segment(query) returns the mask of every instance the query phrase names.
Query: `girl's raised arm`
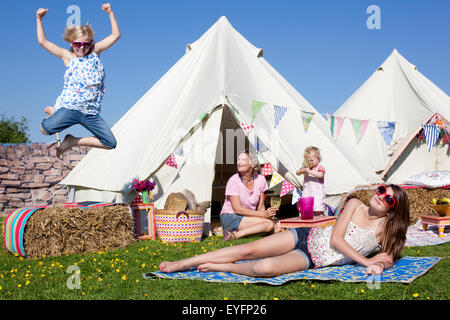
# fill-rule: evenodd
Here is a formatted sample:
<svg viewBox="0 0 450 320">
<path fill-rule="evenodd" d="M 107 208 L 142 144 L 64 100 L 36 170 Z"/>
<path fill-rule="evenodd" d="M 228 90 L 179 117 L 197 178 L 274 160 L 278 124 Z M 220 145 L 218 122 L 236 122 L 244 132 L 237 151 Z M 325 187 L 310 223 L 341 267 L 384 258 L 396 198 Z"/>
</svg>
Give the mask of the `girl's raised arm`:
<svg viewBox="0 0 450 320">
<path fill-rule="evenodd" d="M 38 41 L 41 46 L 52 54 L 60 58 L 65 62 L 71 58 L 70 52 L 67 50 L 58 46 L 51 42 L 47 40 L 44 30 L 42 22 L 43 17 L 48 13 L 48 9 L 39 8 L 36 13 L 37 23 L 37 37 Z"/>
<path fill-rule="evenodd" d="M 114 14 L 109 3 L 107 3 L 102 5 L 101 9 L 103 10 L 109 15 L 111 24 L 111 35 L 110 35 L 101 41 L 95 44 L 95 51 L 99 54 L 104 51 L 111 47 L 120 37 L 121 35 L 119 27 L 114 15 Z"/>
</svg>

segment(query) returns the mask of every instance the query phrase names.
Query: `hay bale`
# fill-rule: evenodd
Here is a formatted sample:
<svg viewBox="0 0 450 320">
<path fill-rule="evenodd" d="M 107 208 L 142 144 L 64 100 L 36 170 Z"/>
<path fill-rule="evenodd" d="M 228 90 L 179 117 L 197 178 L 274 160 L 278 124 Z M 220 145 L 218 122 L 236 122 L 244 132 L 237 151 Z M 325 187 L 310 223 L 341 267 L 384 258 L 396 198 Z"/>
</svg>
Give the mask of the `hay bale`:
<svg viewBox="0 0 450 320">
<path fill-rule="evenodd" d="M 44 255 L 49 256 L 57 256 L 67 254 L 90 252 L 120 248 L 127 246 L 135 241 L 133 230 L 133 219 L 128 205 L 115 205 L 104 207 L 95 207 L 86 209 L 76 208 L 67 208 L 56 205 L 38 211 L 31 216 L 24 229 L 24 249 L 27 257 L 34 258 L 38 258 Z"/>
<path fill-rule="evenodd" d="M 432 215 L 437 216 L 438 214 L 433 210 L 432 205 L 432 198 L 440 199 L 444 197 L 450 197 L 450 189 L 435 189 L 417 188 L 412 189 L 404 189 L 408 195 L 410 206 L 410 225 L 415 224 L 419 220 L 421 215 Z M 356 198 L 362 201 L 364 204 L 369 205 L 369 201 L 375 193 L 375 190 L 360 190 L 351 194 L 347 199 Z"/>
</svg>

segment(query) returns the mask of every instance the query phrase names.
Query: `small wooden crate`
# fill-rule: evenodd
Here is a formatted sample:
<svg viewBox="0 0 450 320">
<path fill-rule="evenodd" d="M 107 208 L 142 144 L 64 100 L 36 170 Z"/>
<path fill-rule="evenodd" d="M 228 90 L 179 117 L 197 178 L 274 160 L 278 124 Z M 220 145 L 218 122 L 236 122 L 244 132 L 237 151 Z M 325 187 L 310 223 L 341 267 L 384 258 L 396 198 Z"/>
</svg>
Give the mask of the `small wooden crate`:
<svg viewBox="0 0 450 320">
<path fill-rule="evenodd" d="M 134 204 L 130 205 L 133 213 L 134 223 L 134 232 L 138 239 L 147 239 L 156 240 L 155 219 L 154 215 L 155 213 L 154 203 L 148 204 Z"/>
</svg>

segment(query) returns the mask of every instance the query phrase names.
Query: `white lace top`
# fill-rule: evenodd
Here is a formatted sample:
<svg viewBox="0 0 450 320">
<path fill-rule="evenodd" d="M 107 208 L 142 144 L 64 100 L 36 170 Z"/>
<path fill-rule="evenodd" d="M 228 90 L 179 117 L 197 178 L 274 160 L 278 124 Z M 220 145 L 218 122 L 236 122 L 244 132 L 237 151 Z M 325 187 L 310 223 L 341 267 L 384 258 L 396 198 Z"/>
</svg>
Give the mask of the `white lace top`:
<svg viewBox="0 0 450 320">
<path fill-rule="evenodd" d="M 333 265 L 341 265 L 355 262 L 353 260 L 344 255 L 335 248 L 331 246 L 330 241 L 334 226 L 330 226 L 325 228 L 317 227 L 313 227 L 310 232 L 307 240 L 308 250 L 315 265 L 315 268 Z M 373 230 L 367 230 L 359 227 L 351 221 L 349 223 L 344 238 L 350 245 L 354 249 L 362 255 L 366 256 L 376 249 L 379 245 L 376 239 L 375 231 L 380 220 L 378 220 L 377 225 Z M 364 205 L 362 205 L 356 209 L 355 214 L 360 210 Z"/>
</svg>

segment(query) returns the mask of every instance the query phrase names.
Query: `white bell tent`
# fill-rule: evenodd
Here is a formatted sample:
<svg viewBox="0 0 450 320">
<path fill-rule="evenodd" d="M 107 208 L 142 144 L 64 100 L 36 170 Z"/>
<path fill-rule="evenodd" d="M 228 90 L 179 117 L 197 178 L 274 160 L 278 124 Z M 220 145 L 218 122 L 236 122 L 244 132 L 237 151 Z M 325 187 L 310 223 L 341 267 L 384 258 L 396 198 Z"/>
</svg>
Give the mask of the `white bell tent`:
<svg viewBox="0 0 450 320">
<path fill-rule="evenodd" d="M 389 148 L 392 143 L 398 145 L 400 140 L 410 135 L 429 120 L 436 111 L 445 118 L 450 120 L 450 100 L 449 96 L 418 71 L 416 66 L 407 61 L 395 48 L 390 55 L 383 63 L 343 105 L 334 113 L 335 117 L 344 117 L 341 132 L 338 140 L 342 138 L 354 146 L 372 167 L 379 172 L 385 170 L 395 151 L 395 146 Z M 417 170 L 422 169 L 436 170 L 434 162 L 443 162 L 442 156 L 449 157 L 445 150 L 437 151 L 435 156 L 426 155 L 413 157 L 412 162 L 418 163 L 417 169 L 409 166 L 411 175 Z M 348 118 L 363 120 L 367 126 L 365 132 L 358 144 L 352 123 Z M 396 183 L 401 183 L 402 177 L 407 178 L 409 174 L 405 172 L 394 179 Z M 436 156 L 440 159 L 433 160 Z"/>
<path fill-rule="evenodd" d="M 273 168 L 294 185 L 300 188 L 302 181 L 294 172 L 302 165 L 304 148 L 315 144 L 321 151 L 324 165 L 327 171 L 325 181 L 327 194 L 340 194 L 350 190 L 356 186 L 380 181 L 353 149 L 346 144 L 332 141 L 327 122 L 262 56 L 263 51 L 250 43 L 232 27 L 225 17 L 221 17 L 202 37 L 187 46 L 185 55 L 111 128 L 118 142 L 115 150 L 92 149 L 61 183 L 74 189 L 74 201 L 92 200 L 118 202 L 130 202 L 137 194 L 130 188 L 134 177 L 141 180 L 152 178 L 158 182 L 154 193 L 156 207 L 163 208 L 168 193 L 191 190 L 199 201 L 211 200 L 214 187 L 223 194 L 227 179 L 236 172 L 236 154 L 244 148 L 241 140 L 258 149 L 259 158 L 272 164 Z M 315 113 L 306 132 L 302 116 L 306 111 Z M 210 221 L 209 211 L 204 221 Z"/>
</svg>

